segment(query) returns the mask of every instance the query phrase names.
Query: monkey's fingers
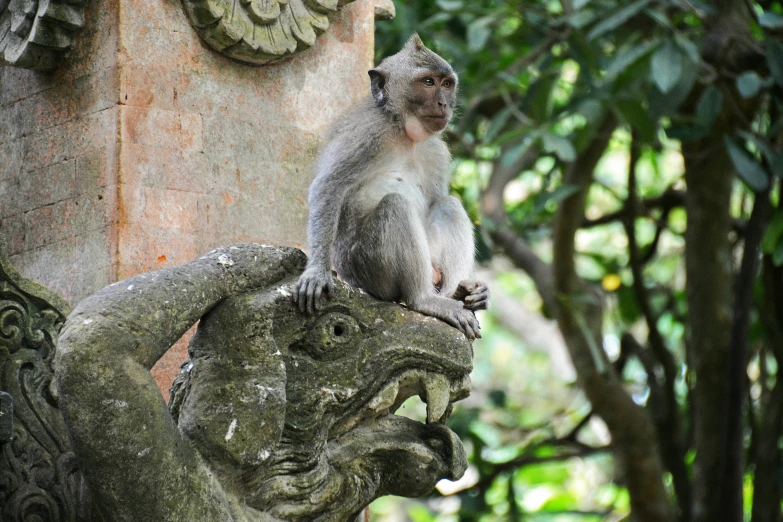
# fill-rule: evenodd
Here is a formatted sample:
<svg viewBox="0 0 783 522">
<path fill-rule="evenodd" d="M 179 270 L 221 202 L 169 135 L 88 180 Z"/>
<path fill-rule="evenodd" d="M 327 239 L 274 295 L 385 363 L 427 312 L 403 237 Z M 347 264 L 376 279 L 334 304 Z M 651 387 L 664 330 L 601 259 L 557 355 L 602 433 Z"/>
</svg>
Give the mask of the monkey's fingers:
<svg viewBox="0 0 783 522">
<path fill-rule="evenodd" d="M 473 295 L 466 297 L 464 301 L 464 305 L 466 309 L 473 311 L 482 310 L 486 310 L 489 305 L 489 293 L 484 293 L 486 294 Z"/>
<path fill-rule="evenodd" d="M 304 313 L 307 311 L 308 289 L 311 283 L 310 278 L 305 278 L 300 282 L 298 296 L 298 303 L 300 311 Z"/>
<path fill-rule="evenodd" d="M 470 340 L 481 337 L 480 328 L 474 314 L 467 310 L 462 310 L 456 316 L 458 324 L 457 328 L 461 330 Z"/>
<path fill-rule="evenodd" d="M 302 275 L 293 287 L 292 294 L 292 300 L 295 305 L 298 305 L 301 296 L 305 289 L 307 285 L 307 279 Z"/>
<path fill-rule="evenodd" d="M 309 301 L 309 313 L 314 314 L 316 309 L 318 300 L 321 296 L 323 291 L 323 287 L 320 283 L 316 283 L 312 289 L 311 287 L 311 293 Z"/>
</svg>

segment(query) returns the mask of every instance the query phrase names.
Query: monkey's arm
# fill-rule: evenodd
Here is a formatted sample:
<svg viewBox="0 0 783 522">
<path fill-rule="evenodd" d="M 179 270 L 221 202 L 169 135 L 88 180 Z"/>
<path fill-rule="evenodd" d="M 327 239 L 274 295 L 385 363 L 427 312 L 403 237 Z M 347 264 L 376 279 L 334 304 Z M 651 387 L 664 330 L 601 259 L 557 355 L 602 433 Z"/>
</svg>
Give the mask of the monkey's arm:
<svg viewBox="0 0 783 522">
<path fill-rule="evenodd" d="M 106 520 L 120 521 L 145 520 L 182 520 L 219 521 L 234 520 L 224 492 L 190 444 L 179 432 L 149 371 L 155 362 L 205 313 L 227 296 L 272 283 L 298 271 L 304 263 L 302 254 L 291 248 L 282 256 L 277 249 L 254 244 L 217 250 L 183 266 L 140 275 L 107 287 L 81 302 L 66 321 L 59 339 L 55 370 L 57 386 L 70 437 L 81 469 Z"/>
<path fill-rule="evenodd" d="M 369 141 L 357 144 L 341 143 L 341 139 L 335 139 L 326 146 L 318 160 L 316 176 L 310 189 L 309 198 L 308 236 L 311 247 L 311 252 L 304 272 L 294 287 L 292 298 L 302 312 L 314 313 L 316 305 L 324 290 L 330 298 L 334 292 L 334 283 L 331 271 L 331 262 L 332 250 L 337 234 L 340 215 L 349 190 L 356 184 L 356 178 L 361 169 L 362 157 L 367 158 L 372 145 Z M 353 148 L 350 154 L 339 155 L 336 151 L 350 149 L 352 144 Z"/>
</svg>

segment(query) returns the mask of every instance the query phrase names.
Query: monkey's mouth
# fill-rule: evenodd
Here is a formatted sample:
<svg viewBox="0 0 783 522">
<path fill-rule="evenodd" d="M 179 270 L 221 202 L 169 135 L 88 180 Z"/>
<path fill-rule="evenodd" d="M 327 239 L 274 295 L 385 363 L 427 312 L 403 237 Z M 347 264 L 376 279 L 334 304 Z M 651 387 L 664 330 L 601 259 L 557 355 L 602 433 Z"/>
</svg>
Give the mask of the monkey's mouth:
<svg viewBox="0 0 783 522">
<path fill-rule="evenodd" d="M 416 369 L 406 371 L 389 379 L 363 407 L 358 415 L 353 415 L 334 426 L 329 434 L 330 446 L 344 448 L 339 452 L 345 455 L 346 448 L 356 448 L 359 440 L 363 452 L 388 452 L 402 444 L 409 454 L 408 458 L 427 463 L 437 462 L 442 476 L 455 480 L 462 476 L 467 465 L 464 449 L 457 435 L 443 424 L 451 415 L 454 402 L 466 398 L 470 392 L 470 378 L 468 372 L 453 380 L 440 373 Z M 419 422 L 395 414 L 405 401 L 412 396 L 419 396 L 426 405 L 426 422 Z"/>
<path fill-rule="evenodd" d="M 426 116 L 425 119 L 427 123 L 425 124 L 432 130 L 438 132 L 443 130 L 448 124 L 450 120 L 450 117 L 444 116 L 437 116 L 433 115 L 431 116 Z"/>
</svg>

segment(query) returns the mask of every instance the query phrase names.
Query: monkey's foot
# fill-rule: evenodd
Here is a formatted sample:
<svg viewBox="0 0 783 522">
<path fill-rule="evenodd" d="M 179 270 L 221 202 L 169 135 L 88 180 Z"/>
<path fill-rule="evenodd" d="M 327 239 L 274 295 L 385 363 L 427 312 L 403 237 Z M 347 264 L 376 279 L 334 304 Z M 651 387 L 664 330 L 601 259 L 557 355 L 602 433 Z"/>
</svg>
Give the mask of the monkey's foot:
<svg viewBox="0 0 783 522">
<path fill-rule="evenodd" d="M 480 327 L 474 313 L 470 310 L 466 309 L 462 302 L 456 301 L 449 298 L 437 296 L 431 296 L 431 297 L 416 303 L 408 303 L 408 307 L 423 314 L 433 316 L 462 331 L 468 339 L 472 340 L 481 337 Z"/>
<path fill-rule="evenodd" d="M 478 281 L 469 281 L 465 280 L 460 282 L 455 292 L 452 297 L 457 300 L 463 302 L 465 308 L 472 311 L 483 310 L 487 309 L 489 304 L 489 289 L 485 283 Z"/>
<path fill-rule="evenodd" d="M 316 309 L 316 304 L 324 291 L 329 298 L 333 297 L 335 290 L 334 281 L 330 271 L 326 271 L 315 268 L 307 268 L 300 277 L 293 289 L 292 296 L 292 301 L 297 304 L 302 312 L 313 314 Z"/>
</svg>

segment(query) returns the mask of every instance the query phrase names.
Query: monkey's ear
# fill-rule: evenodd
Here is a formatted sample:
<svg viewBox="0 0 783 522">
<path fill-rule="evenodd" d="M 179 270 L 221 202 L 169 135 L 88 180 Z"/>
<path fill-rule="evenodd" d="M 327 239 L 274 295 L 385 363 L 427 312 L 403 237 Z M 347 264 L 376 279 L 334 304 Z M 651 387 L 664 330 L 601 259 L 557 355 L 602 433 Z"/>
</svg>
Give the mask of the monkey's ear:
<svg viewBox="0 0 783 522">
<path fill-rule="evenodd" d="M 387 79 L 387 73 L 378 69 L 372 69 L 368 71 L 371 82 L 371 92 L 372 96 L 375 101 L 377 106 L 383 106 L 386 102 L 386 94 L 384 90 Z"/>
<path fill-rule="evenodd" d="M 406 44 L 406 47 L 412 48 L 416 50 L 423 50 L 427 49 L 425 45 L 418 34 L 419 33 L 413 33 Z"/>
</svg>

